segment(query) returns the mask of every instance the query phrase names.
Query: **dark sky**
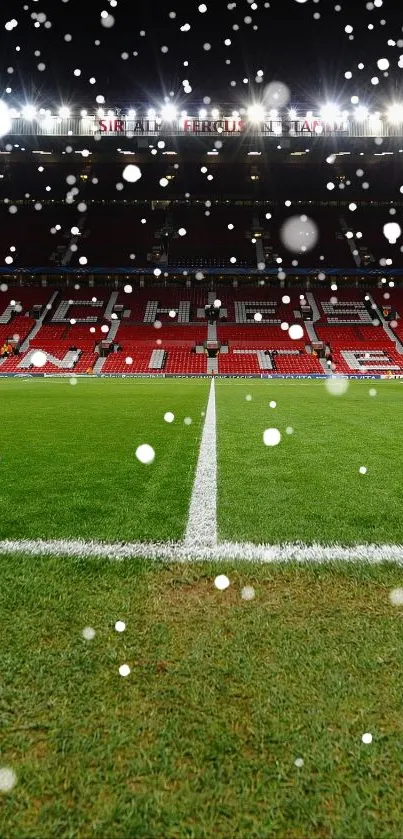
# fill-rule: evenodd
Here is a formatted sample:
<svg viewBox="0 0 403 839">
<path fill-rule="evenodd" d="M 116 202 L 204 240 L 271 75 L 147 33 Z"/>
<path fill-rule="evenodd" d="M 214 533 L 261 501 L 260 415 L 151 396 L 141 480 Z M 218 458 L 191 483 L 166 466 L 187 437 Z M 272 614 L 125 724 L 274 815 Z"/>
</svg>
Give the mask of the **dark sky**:
<svg viewBox="0 0 403 839">
<path fill-rule="evenodd" d="M 172 91 L 179 108 L 191 111 L 193 103 L 202 104 L 204 97 L 210 97 L 211 104 L 230 103 L 237 108 L 262 95 L 266 84 L 278 79 L 290 89 L 290 105 L 317 103 L 336 98 L 348 109 L 352 95 L 358 95 L 361 102 L 380 109 L 383 103 L 403 97 L 399 58 L 403 53 L 402 13 L 396 0 L 334 0 L 277 0 L 249 2 L 245 0 L 205 0 L 206 12 L 199 12 L 200 0 L 98 0 L 28 0 L 24 1 L 2 3 L 0 23 L 1 97 L 14 106 L 35 100 L 36 106 L 53 107 L 63 102 L 77 108 L 95 105 L 95 96 L 104 94 L 107 106 L 122 106 L 144 102 L 156 106 Z M 100 23 L 103 9 L 114 17 L 113 26 L 106 28 Z M 387 58 L 390 63 L 387 77 L 377 66 L 377 59 Z M 186 94 L 182 83 L 186 78 L 193 89 Z M 10 31 L 4 25 L 14 19 L 19 23 Z M 255 82 L 258 70 L 263 71 L 262 83 Z M 379 85 L 370 84 L 374 76 L 379 77 Z M 352 79 L 345 79 L 346 70 L 352 73 Z M 185 24 L 190 24 L 189 31 L 180 31 Z M 353 26 L 353 32 L 345 32 L 345 26 Z M 81 70 L 81 76 L 74 76 L 74 70 Z"/>
</svg>

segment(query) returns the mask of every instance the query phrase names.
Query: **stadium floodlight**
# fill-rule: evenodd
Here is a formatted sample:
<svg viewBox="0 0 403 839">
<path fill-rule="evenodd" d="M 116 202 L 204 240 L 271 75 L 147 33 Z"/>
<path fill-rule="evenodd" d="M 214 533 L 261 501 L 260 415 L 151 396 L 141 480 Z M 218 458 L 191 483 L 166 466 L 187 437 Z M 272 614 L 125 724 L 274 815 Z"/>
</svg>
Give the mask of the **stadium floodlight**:
<svg viewBox="0 0 403 839">
<path fill-rule="evenodd" d="M 354 111 L 354 117 L 356 121 L 364 121 L 369 118 L 370 115 L 367 107 L 363 105 L 359 105 L 361 106 L 356 107 Z"/>
<path fill-rule="evenodd" d="M 53 128 L 54 122 L 53 116 L 50 113 L 46 112 L 43 119 L 43 123 L 42 124 L 45 129 L 49 129 Z"/>
<path fill-rule="evenodd" d="M 289 117 L 291 120 L 295 120 L 297 116 L 297 112 L 296 109 L 292 108 L 289 111 Z"/>
<path fill-rule="evenodd" d="M 253 122 L 260 122 L 264 120 L 265 115 L 265 111 L 263 106 L 255 103 L 249 106 L 248 111 L 248 115 L 249 119 Z"/>
<path fill-rule="evenodd" d="M 82 118 L 86 118 L 88 115 L 88 114 L 87 110 L 83 109 L 80 113 Z"/>
<path fill-rule="evenodd" d="M 339 119 L 340 113 L 340 109 L 336 104 L 332 103 L 325 103 L 320 110 L 320 115 L 322 119 L 329 123 L 335 122 Z"/>
<path fill-rule="evenodd" d="M 70 115 L 70 109 L 66 106 L 61 106 L 59 110 L 59 116 L 63 118 L 68 118 Z"/>
<path fill-rule="evenodd" d="M 403 105 L 398 103 L 394 103 L 388 108 L 387 115 L 389 121 L 395 123 L 399 123 L 403 122 Z"/>
<path fill-rule="evenodd" d="M 35 107 L 32 105 L 28 105 L 27 103 L 22 109 L 22 114 L 24 119 L 27 120 L 32 120 L 35 116 Z"/>
<path fill-rule="evenodd" d="M 0 100 L 0 136 L 3 136 L 9 132 L 11 128 L 11 118 L 9 110 L 7 104 Z"/>
<path fill-rule="evenodd" d="M 153 118 L 156 116 L 156 112 L 155 109 L 151 108 L 149 110 L 148 108 L 147 114 L 148 118 Z"/>
<path fill-rule="evenodd" d="M 177 117 L 177 108 L 172 104 L 170 103 L 163 106 L 161 110 L 161 115 L 163 120 L 167 122 L 174 121 Z"/>
<path fill-rule="evenodd" d="M 134 119 L 136 116 L 136 110 L 132 109 L 131 108 L 128 112 L 128 118 L 130 119 Z"/>
<path fill-rule="evenodd" d="M 199 118 L 201 119 L 205 119 L 207 116 L 207 110 L 204 108 L 203 108 L 199 110 Z"/>
<path fill-rule="evenodd" d="M 213 108 L 211 113 L 212 113 L 213 120 L 214 119 L 218 119 L 220 114 L 218 109 L 217 108 Z"/>
</svg>

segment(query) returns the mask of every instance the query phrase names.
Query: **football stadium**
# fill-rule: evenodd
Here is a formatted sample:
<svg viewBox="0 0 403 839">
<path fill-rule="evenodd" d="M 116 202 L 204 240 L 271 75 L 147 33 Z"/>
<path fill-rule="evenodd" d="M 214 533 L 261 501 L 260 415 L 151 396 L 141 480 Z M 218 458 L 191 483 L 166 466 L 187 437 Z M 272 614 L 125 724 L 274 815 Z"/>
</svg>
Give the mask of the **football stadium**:
<svg viewBox="0 0 403 839">
<path fill-rule="evenodd" d="M 52 55 L 60 97 L 51 93 L 51 69 L 42 88 L 28 95 L 28 66 L 21 65 L 25 94 L 5 85 L 0 105 L 0 582 L 1 672 L 0 837 L 12 839 L 396 839 L 401 836 L 401 678 L 398 671 L 403 597 L 403 236 L 403 108 L 397 72 L 382 55 L 403 44 L 390 38 L 399 27 L 393 14 L 376 42 L 371 78 L 336 98 L 297 98 L 290 83 L 257 68 L 250 39 L 245 53 L 256 77 L 251 89 L 225 97 L 218 74 L 213 97 L 194 95 L 191 65 L 180 95 L 129 98 L 97 84 L 93 95 L 63 95 L 63 73 L 83 61 L 84 32 L 70 59 Z M 192 19 L 193 41 L 209 54 L 204 18 L 212 11 L 203 3 L 180 15 L 164 4 L 164 17 L 182 33 Z M 21 37 L 16 18 L 4 24 L 15 50 L 33 47 L 50 17 L 37 6 L 30 16 L 38 34 Z M 110 1 L 111 11 L 95 11 L 113 48 L 121 48 L 129 17 L 118 26 L 118 3 Z M 351 39 L 355 21 L 336 6 L 326 20 Z M 363 4 L 362 18 L 376 22 L 387 1 Z M 271 4 L 245 3 L 245 28 Z M 305 0 L 289 0 L 300 24 L 309 30 Z M 235 4 L 229 4 L 215 20 L 221 36 Z M 150 39 L 160 43 L 162 22 L 149 20 Z M 352 76 L 344 51 L 339 70 L 346 85 Z M 358 62 L 368 40 L 364 31 L 361 47 L 349 45 Z M 55 14 L 54 35 L 68 26 Z M 388 95 L 377 95 L 379 83 L 389 84 Z"/>
</svg>

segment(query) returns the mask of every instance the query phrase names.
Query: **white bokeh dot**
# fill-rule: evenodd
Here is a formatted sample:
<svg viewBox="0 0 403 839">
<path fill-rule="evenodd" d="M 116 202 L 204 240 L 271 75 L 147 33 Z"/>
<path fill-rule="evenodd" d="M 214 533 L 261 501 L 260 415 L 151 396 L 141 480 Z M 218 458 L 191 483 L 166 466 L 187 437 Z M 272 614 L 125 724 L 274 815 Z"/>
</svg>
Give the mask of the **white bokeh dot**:
<svg viewBox="0 0 403 839">
<path fill-rule="evenodd" d="M 122 174 L 123 179 L 130 183 L 134 183 L 142 177 L 142 173 L 140 169 L 137 165 L 132 164 L 128 164 L 124 169 Z"/>
<path fill-rule="evenodd" d="M 294 340 L 299 340 L 303 337 L 304 333 L 303 327 L 298 324 L 294 324 L 289 327 L 288 333 L 291 339 Z"/>
<path fill-rule="evenodd" d="M 153 448 L 148 444 L 141 444 L 136 450 L 136 456 L 139 461 L 144 464 L 151 464 L 154 460 L 155 456 L 155 452 Z"/>
<path fill-rule="evenodd" d="M 36 367 L 40 368 L 44 366 L 47 362 L 47 358 L 46 353 L 40 350 L 38 350 L 33 353 L 30 360 L 32 364 Z"/>
<path fill-rule="evenodd" d="M 223 574 L 219 575 L 215 578 L 214 583 L 215 587 L 219 590 L 224 590 L 229 587 L 230 583 L 230 582 L 227 576 Z"/>
<path fill-rule="evenodd" d="M 86 641 L 87 640 L 93 640 L 93 637 L 94 639 L 96 633 L 95 629 L 89 626 L 88 626 L 83 629 L 82 634 Z"/>
<path fill-rule="evenodd" d="M 391 590 L 389 594 L 389 599 L 392 605 L 403 605 L 403 588 L 396 588 L 392 590 Z"/>
<path fill-rule="evenodd" d="M 251 586 L 244 586 L 241 591 L 241 595 L 242 599 L 249 601 L 255 598 L 255 589 Z"/>
<path fill-rule="evenodd" d="M 17 777 L 15 771 L 9 767 L 5 766 L 0 767 L 0 792 L 8 792 L 12 790 L 16 783 Z"/>
<path fill-rule="evenodd" d="M 327 390 L 331 395 L 336 396 L 344 395 L 347 391 L 349 386 L 349 381 L 346 377 L 345 379 L 336 377 L 330 377 L 325 380 L 325 386 Z"/>
<path fill-rule="evenodd" d="M 279 444 L 281 440 L 281 435 L 279 430 L 275 428 L 269 428 L 264 431 L 263 435 L 263 439 L 264 445 L 271 447 L 275 446 Z"/>
</svg>

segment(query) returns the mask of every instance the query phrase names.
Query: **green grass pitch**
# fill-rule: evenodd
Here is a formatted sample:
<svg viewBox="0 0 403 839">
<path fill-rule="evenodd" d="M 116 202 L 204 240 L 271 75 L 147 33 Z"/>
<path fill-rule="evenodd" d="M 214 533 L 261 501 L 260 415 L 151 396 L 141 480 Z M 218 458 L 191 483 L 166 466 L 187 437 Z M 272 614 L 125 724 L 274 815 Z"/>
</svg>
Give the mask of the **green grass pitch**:
<svg viewBox="0 0 403 839">
<path fill-rule="evenodd" d="M 127 379 L 99 380 L 78 379 L 74 387 L 68 378 L 51 380 L 13 380 L 1 383 L 2 427 L 0 433 L 0 538 L 78 538 L 111 541 L 166 541 L 180 538 L 185 528 L 204 418 L 208 389 L 206 381 L 194 380 L 189 382 L 156 380 L 136 381 Z M 148 466 L 140 463 L 135 456 L 136 448 L 145 443 L 151 445 L 156 453 L 154 462 Z M 175 414 L 175 422 L 167 423 L 163 418 L 168 411 Z M 188 417 L 193 421 L 189 426 L 183 422 Z"/>
<path fill-rule="evenodd" d="M 397 839 L 401 834 L 401 687 L 400 663 L 401 609 L 389 601 L 390 590 L 403 586 L 402 568 L 391 565 L 253 565 L 241 562 L 185 564 L 16 555 L 0 555 L 0 722 L 1 728 L 0 785 L 4 766 L 16 772 L 15 786 L 0 793 L 0 836 L 9 839 L 302 839 Z M 68 380 L 0 381 L 0 538 L 70 538 L 161 541 L 183 538 L 209 391 L 209 381 L 81 380 L 73 387 Z M 329 396 L 323 382 L 222 380 L 216 382 L 219 538 L 257 542 L 402 543 L 401 504 L 403 386 L 398 382 L 351 382 L 345 396 Z M 135 449 L 144 442 L 155 448 L 155 461 L 147 466 L 136 461 Z M 274 448 L 263 446 L 262 432 L 271 426 L 279 429 L 283 440 Z M 216 574 L 227 574 L 231 585 L 222 592 L 213 585 Z M 241 597 L 244 586 L 254 587 L 251 601 Z M 92 641 L 82 636 L 85 626 L 96 630 Z M 131 675 L 122 678 L 118 667 L 128 663 Z M 176 414 L 172 425 L 163 420 L 167 410 Z M 114 630 L 118 619 L 127 625 L 123 633 Z M 371 744 L 361 741 L 365 732 L 373 735 Z"/>
<path fill-rule="evenodd" d="M 185 529 L 209 389 L 208 380 L 81 380 L 73 387 L 68 379 L 1 381 L 0 472 L 0 538 L 80 538 L 110 541 L 164 541 L 181 539 Z M 272 543 L 297 542 L 329 544 L 396 543 L 403 542 L 402 490 L 403 442 L 403 383 L 352 381 L 345 396 L 331 396 L 322 381 L 220 380 L 216 383 L 218 474 L 218 526 L 220 539 Z M 140 444 L 149 443 L 157 453 L 151 465 L 140 464 L 134 453 Z M 263 446 L 263 431 L 270 426 L 280 429 L 282 442 L 276 447 Z M 168 410 L 176 414 L 173 424 L 163 421 Z M 378 393 L 373 398 L 368 393 L 373 386 Z M 358 471 L 363 465 L 368 471 L 364 476 Z"/>
<path fill-rule="evenodd" d="M 296 542 L 330 544 L 403 544 L 403 420 L 403 384 L 399 381 L 350 381 L 346 394 L 335 396 L 327 391 L 323 380 L 293 380 L 237 381 L 220 380 L 217 385 L 219 495 L 218 510 L 219 531 L 222 537 L 231 540 L 272 543 Z M 262 432 L 269 427 L 278 428 L 282 435 L 281 443 L 273 448 L 262 445 Z M 359 472 L 362 466 L 368 470 L 364 475 Z M 269 407 L 271 401 L 277 402 L 275 409 Z M 286 428 L 293 428 L 293 434 L 286 434 Z M 374 388 L 376 396 L 369 395 Z"/>
</svg>

